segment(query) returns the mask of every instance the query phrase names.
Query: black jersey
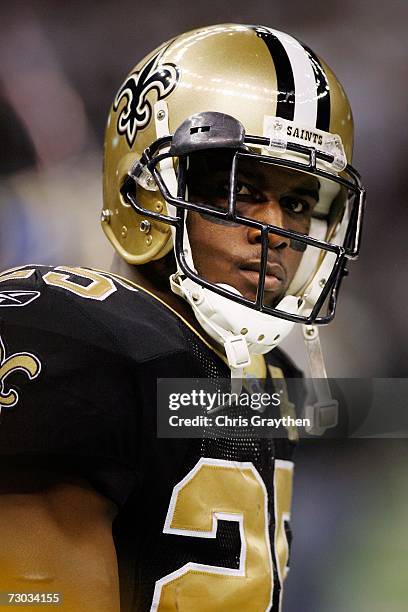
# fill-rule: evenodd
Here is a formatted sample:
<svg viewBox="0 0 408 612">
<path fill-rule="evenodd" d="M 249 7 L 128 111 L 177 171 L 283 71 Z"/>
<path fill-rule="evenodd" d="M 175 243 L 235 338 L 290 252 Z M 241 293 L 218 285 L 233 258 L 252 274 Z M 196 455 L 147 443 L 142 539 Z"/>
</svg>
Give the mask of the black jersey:
<svg viewBox="0 0 408 612">
<path fill-rule="evenodd" d="M 201 439 L 160 439 L 156 433 L 157 378 L 230 378 L 230 368 L 193 328 L 155 297 L 139 287 L 110 274 L 82 268 L 27 266 L 0 274 L 0 455 L 64 466 L 86 478 L 97 490 L 117 503 L 119 511 L 113 527 L 119 563 L 122 612 L 157 610 L 190 612 L 279 610 L 283 581 L 287 570 L 293 443 L 287 439 L 206 436 Z M 290 378 L 301 374 L 282 352 L 276 349 L 268 355 L 268 363 Z"/>
</svg>

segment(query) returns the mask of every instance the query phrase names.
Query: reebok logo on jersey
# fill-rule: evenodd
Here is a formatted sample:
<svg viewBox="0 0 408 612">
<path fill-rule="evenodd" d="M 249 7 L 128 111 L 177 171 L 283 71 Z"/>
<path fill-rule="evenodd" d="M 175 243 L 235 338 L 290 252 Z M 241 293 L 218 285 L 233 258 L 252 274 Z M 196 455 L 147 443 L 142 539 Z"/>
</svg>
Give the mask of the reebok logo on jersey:
<svg viewBox="0 0 408 612">
<path fill-rule="evenodd" d="M 40 292 L 36 291 L 21 291 L 16 290 L 10 291 L 0 292 L 0 307 L 18 307 L 25 306 L 32 302 L 40 296 Z"/>
<path fill-rule="evenodd" d="M 7 357 L 6 352 L 5 345 L 0 335 L 0 413 L 3 406 L 9 408 L 15 406 L 19 400 L 19 396 L 17 390 L 8 385 L 8 377 L 18 372 L 22 372 L 31 380 L 35 379 L 40 374 L 41 368 L 41 362 L 35 355 L 23 352 L 14 354 Z"/>
</svg>

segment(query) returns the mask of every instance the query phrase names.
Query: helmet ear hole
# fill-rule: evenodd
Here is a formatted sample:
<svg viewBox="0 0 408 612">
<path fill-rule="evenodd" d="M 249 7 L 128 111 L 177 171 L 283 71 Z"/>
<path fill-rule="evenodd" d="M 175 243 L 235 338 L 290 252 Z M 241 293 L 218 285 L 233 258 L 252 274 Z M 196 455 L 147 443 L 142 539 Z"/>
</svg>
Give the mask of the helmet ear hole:
<svg viewBox="0 0 408 612">
<path fill-rule="evenodd" d="M 119 195 L 122 206 L 130 207 L 131 206 L 128 199 L 128 195 L 129 193 L 135 197 L 136 197 L 137 185 L 133 178 L 128 175 L 125 175 L 124 179 L 120 188 L 120 195 Z"/>
</svg>

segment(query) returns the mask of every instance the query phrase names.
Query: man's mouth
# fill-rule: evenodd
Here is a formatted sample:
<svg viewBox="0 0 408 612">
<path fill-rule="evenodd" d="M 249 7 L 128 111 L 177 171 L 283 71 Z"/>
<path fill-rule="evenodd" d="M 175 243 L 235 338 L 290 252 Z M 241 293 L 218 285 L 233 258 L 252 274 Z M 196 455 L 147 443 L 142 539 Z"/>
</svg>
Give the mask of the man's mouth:
<svg viewBox="0 0 408 612">
<path fill-rule="evenodd" d="M 285 272 L 280 264 L 268 262 L 266 267 L 265 282 L 264 288 L 266 292 L 274 292 L 281 291 L 284 284 L 285 276 Z M 257 288 L 259 283 L 259 278 L 261 267 L 261 262 L 259 261 L 250 261 L 244 262 L 239 266 L 241 273 L 254 288 Z"/>
</svg>

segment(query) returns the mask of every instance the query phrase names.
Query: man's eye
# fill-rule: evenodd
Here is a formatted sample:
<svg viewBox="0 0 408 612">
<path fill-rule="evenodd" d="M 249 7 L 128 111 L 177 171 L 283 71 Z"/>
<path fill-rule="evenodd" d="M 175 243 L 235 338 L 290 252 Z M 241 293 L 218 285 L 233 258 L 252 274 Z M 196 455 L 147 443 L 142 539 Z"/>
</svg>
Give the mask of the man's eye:
<svg viewBox="0 0 408 612">
<path fill-rule="evenodd" d="M 250 188 L 246 185 L 242 183 L 238 182 L 237 182 L 235 186 L 235 192 L 237 196 L 251 196 L 252 192 Z M 230 185 L 229 181 L 224 183 L 223 183 L 220 189 L 221 192 L 227 195 L 228 195 L 230 187 Z"/>
<path fill-rule="evenodd" d="M 235 186 L 235 193 L 238 200 L 250 201 L 254 200 L 259 201 L 260 197 L 256 191 L 249 185 L 239 182 L 237 182 Z M 229 181 L 221 184 L 219 188 L 219 194 L 224 197 L 228 197 L 230 186 Z"/>
<path fill-rule="evenodd" d="M 299 198 L 293 197 L 286 197 L 282 198 L 280 202 L 282 207 L 292 213 L 297 214 L 307 213 L 310 209 L 310 205 L 304 200 Z"/>
</svg>

